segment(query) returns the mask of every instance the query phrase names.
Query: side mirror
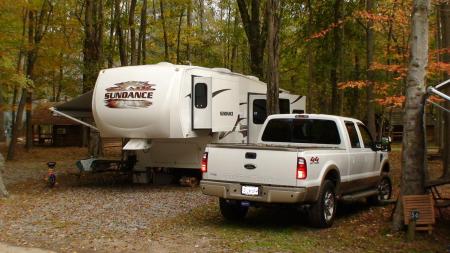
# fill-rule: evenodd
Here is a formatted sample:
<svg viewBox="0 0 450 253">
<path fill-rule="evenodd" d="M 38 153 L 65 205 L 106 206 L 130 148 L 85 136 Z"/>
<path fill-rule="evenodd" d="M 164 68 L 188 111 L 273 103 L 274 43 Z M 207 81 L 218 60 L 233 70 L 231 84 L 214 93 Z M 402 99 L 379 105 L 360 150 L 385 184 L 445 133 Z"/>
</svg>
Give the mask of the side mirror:
<svg viewBox="0 0 450 253">
<path fill-rule="evenodd" d="M 379 151 L 383 150 L 383 148 L 381 142 L 374 142 L 371 148 L 373 151 Z"/>
<path fill-rule="evenodd" d="M 390 146 L 390 144 L 392 141 L 391 142 L 391 137 L 382 137 L 381 139 L 381 143 L 387 145 L 389 144 Z"/>
<path fill-rule="evenodd" d="M 382 137 L 381 140 L 381 149 L 379 149 L 383 151 L 390 152 L 391 150 L 391 137 Z"/>
</svg>

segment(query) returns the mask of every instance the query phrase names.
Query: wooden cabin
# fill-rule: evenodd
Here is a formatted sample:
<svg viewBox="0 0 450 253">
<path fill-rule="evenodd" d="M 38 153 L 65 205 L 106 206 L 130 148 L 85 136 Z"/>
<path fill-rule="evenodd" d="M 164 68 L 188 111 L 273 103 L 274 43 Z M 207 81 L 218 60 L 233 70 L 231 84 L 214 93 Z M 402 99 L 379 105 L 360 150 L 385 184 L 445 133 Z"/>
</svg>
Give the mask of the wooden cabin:
<svg viewBox="0 0 450 253">
<path fill-rule="evenodd" d="M 397 108 L 392 111 L 392 115 L 386 114 L 385 117 L 390 118 L 391 128 L 391 135 L 393 142 L 401 142 L 403 133 L 403 118 L 404 114 L 403 109 Z M 428 110 L 426 114 L 426 129 L 427 141 L 430 145 L 430 143 L 437 144 L 439 140 L 438 141 L 439 135 L 439 130 L 437 112 L 432 110 Z"/>
<path fill-rule="evenodd" d="M 53 104 L 49 103 L 45 103 L 36 106 L 33 110 L 32 116 L 33 138 L 33 144 L 39 146 L 83 146 L 83 141 L 85 134 L 83 131 L 83 126 L 79 123 L 75 122 L 64 117 L 56 116 L 48 109 Z"/>
</svg>

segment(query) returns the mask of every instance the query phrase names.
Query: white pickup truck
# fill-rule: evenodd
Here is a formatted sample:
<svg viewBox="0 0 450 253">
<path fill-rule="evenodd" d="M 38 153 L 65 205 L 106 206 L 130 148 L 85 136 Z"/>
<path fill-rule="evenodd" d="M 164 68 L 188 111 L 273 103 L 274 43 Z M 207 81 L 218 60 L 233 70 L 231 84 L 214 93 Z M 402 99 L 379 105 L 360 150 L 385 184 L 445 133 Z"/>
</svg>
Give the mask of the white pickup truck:
<svg viewBox="0 0 450 253">
<path fill-rule="evenodd" d="M 392 188 L 388 173 L 390 169 L 388 158 L 389 143 L 375 143 L 365 125 L 360 120 L 329 115 L 304 114 L 270 115 L 263 125 L 257 144 L 211 144 L 207 146 L 202 161 L 203 178 L 200 184 L 203 194 L 220 197 L 220 210 L 225 219 L 238 220 L 245 217 L 250 206 L 261 206 L 269 204 L 282 204 L 307 205 L 311 225 L 318 227 L 328 227 L 332 225 L 336 212 L 336 204 L 339 199 L 349 200 L 367 197 L 368 201 L 375 203 L 390 198 Z"/>
</svg>

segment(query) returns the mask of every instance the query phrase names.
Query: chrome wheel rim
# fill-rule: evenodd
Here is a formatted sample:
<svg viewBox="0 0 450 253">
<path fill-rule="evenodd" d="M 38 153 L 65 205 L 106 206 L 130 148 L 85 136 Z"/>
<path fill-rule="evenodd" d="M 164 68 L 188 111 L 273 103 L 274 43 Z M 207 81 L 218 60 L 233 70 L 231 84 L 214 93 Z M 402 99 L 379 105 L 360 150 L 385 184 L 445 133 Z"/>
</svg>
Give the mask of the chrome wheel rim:
<svg viewBox="0 0 450 253">
<path fill-rule="evenodd" d="M 391 192 L 391 186 L 388 180 L 387 179 L 383 179 L 380 183 L 378 187 L 378 199 L 381 200 L 388 200 L 390 196 Z"/>
<path fill-rule="evenodd" d="M 324 200 L 324 217 L 327 222 L 329 222 L 332 218 L 334 214 L 335 208 L 335 200 L 334 195 L 332 192 L 328 191 L 325 193 Z"/>
</svg>

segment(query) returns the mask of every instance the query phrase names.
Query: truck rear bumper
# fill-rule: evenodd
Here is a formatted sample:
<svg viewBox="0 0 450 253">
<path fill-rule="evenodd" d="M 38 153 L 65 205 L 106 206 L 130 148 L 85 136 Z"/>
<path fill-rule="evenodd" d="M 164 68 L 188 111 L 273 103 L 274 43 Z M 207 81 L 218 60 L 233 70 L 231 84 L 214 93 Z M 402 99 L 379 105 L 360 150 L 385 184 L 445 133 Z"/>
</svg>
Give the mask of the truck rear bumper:
<svg viewBox="0 0 450 253">
<path fill-rule="evenodd" d="M 299 188 L 301 187 L 286 187 L 274 186 L 260 185 L 260 194 L 256 196 L 241 195 L 241 190 L 242 184 L 238 183 L 222 182 L 217 181 L 201 180 L 200 186 L 204 194 L 227 199 L 242 200 L 269 203 L 303 203 L 314 202 L 317 198 L 319 187 Z"/>
</svg>

